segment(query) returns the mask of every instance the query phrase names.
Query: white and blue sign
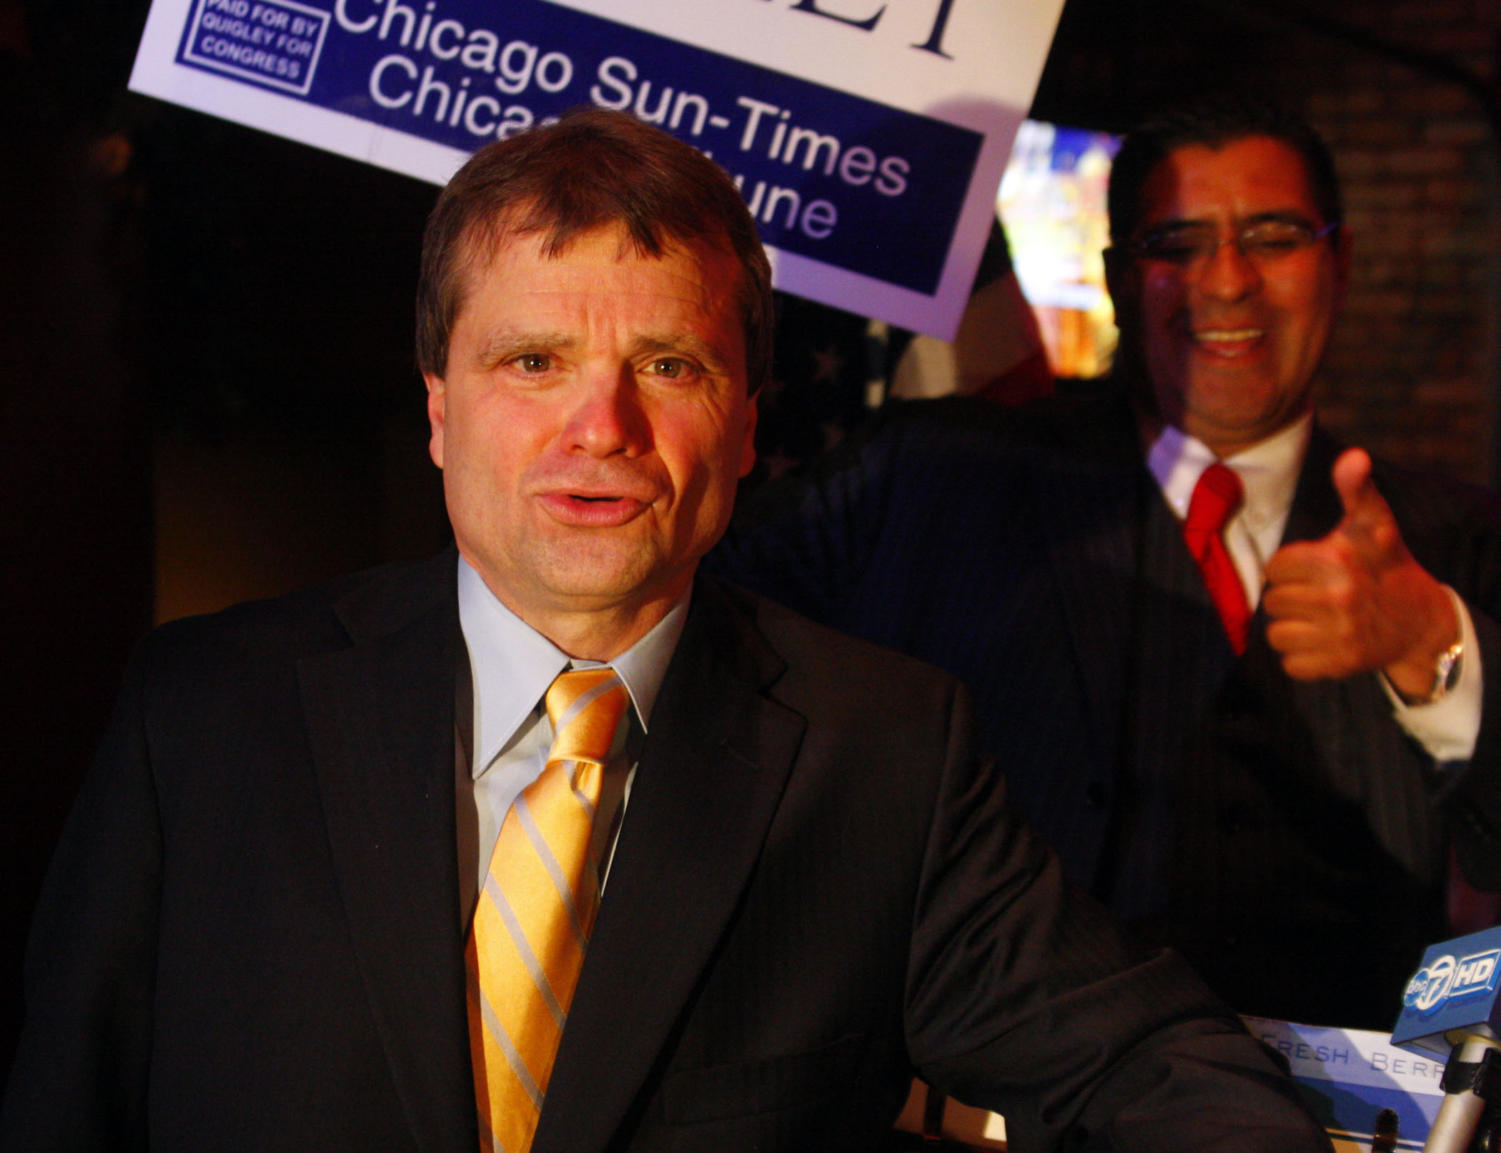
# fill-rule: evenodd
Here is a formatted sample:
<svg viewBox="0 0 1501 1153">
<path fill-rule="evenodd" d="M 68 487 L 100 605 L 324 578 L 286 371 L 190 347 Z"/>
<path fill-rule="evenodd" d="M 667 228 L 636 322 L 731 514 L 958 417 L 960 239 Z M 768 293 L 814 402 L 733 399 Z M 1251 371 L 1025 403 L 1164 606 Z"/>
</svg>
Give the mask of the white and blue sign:
<svg viewBox="0 0 1501 1153">
<path fill-rule="evenodd" d="M 1041 69 L 1061 0 L 743 0 L 155 0 L 131 80 L 137 90 L 441 184 L 471 151 L 582 103 L 630 111 L 706 151 L 736 179 L 771 251 L 778 287 L 900 325 L 948 337 L 956 328 L 988 227 L 1004 159 Z"/>
<path fill-rule="evenodd" d="M 199 0 L 185 33 L 178 59 L 184 64 L 211 70 L 305 97 L 309 95 L 330 23 L 329 14 L 302 4 L 276 0 Z"/>
<path fill-rule="evenodd" d="M 1443 1099 L 1441 1084 L 1445 1060 L 1411 1053 L 1393 1046 L 1388 1036 L 1374 1032 L 1321 1027 L 1249 1017 L 1244 1020 L 1252 1033 L 1284 1057 L 1306 1103 L 1330 1134 L 1336 1153 L 1370 1153 L 1382 1110 L 1389 1110 L 1396 1116 L 1396 1149 L 1415 1151 L 1422 1149 Z"/>
</svg>

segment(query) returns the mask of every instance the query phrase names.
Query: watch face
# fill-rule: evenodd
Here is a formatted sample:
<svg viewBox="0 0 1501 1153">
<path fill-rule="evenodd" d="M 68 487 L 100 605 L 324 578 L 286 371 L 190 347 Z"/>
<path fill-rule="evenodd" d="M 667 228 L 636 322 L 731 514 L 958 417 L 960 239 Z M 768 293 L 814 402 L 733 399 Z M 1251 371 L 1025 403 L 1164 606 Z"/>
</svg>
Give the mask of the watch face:
<svg viewBox="0 0 1501 1153">
<path fill-rule="evenodd" d="M 1453 687 L 1453 683 L 1457 680 L 1463 650 L 1461 644 L 1456 644 L 1442 654 L 1439 659 L 1436 668 L 1437 680 L 1442 686 L 1445 691 Z"/>
</svg>

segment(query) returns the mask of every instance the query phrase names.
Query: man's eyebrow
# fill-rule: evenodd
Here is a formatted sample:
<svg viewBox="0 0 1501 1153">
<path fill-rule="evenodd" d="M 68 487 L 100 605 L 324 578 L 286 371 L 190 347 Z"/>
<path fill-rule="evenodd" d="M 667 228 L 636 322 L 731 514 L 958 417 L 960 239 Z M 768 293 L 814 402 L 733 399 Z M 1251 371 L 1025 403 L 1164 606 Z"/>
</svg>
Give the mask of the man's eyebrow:
<svg viewBox="0 0 1501 1153">
<path fill-rule="evenodd" d="M 1237 227 L 1242 228 L 1264 223 L 1290 223 L 1312 228 L 1316 227 L 1315 221 L 1305 212 L 1292 208 L 1263 211 L 1236 218 L 1235 223 Z M 1215 227 L 1215 221 L 1205 217 L 1167 217 L 1154 222 L 1143 231 L 1152 233 Z"/>
<path fill-rule="evenodd" d="M 1312 228 L 1317 227 L 1315 219 L 1299 209 L 1287 208 L 1266 211 L 1249 215 L 1239 220 L 1242 226 L 1264 223 L 1290 223 Z"/>
<path fill-rule="evenodd" d="M 678 331 L 670 334 L 643 334 L 633 342 L 632 349 L 633 355 L 656 355 L 661 354 L 684 355 L 694 358 L 710 366 L 720 366 L 730 359 L 728 352 L 715 343 L 691 331 Z"/>
<path fill-rule="evenodd" d="M 502 330 L 491 334 L 476 352 L 476 359 L 481 368 L 491 368 L 517 355 L 527 352 L 543 352 L 568 349 L 576 343 L 576 337 L 560 331 L 550 332 L 529 332 L 513 330 Z"/>
</svg>

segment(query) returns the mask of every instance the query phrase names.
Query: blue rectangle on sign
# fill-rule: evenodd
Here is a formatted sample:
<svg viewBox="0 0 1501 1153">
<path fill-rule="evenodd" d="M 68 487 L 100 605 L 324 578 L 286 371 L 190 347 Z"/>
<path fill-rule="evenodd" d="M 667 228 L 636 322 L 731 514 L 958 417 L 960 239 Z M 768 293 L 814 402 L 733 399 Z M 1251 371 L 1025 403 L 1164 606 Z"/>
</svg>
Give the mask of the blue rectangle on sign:
<svg viewBox="0 0 1501 1153">
<path fill-rule="evenodd" d="M 768 245 L 916 292 L 935 292 L 984 138 L 974 131 L 539 0 L 322 0 L 314 5 L 280 0 L 197 0 L 179 46 L 178 63 L 267 88 L 398 131 L 470 152 L 580 103 L 628 110 L 706 151 L 736 179 Z"/>
<path fill-rule="evenodd" d="M 330 21 L 329 13 L 289 0 L 197 0 L 182 39 L 178 59 L 184 63 L 302 96 L 308 95 Z"/>
</svg>

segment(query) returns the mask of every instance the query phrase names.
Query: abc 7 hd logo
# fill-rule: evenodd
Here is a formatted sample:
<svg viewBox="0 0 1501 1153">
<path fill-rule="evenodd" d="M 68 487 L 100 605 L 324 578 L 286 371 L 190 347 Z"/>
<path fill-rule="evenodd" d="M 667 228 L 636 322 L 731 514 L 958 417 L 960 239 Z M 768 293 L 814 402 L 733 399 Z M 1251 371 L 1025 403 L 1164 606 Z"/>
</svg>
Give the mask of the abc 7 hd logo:
<svg viewBox="0 0 1501 1153">
<path fill-rule="evenodd" d="M 1403 997 L 1404 1007 L 1425 1014 L 1436 1012 L 1451 1001 L 1493 991 L 1501 968 L 1501 949 L 1491 949 L 1457 959 L 1451 954 L 1442 955 L 1423 967 L 1409 981 Z"/>
</svg>

